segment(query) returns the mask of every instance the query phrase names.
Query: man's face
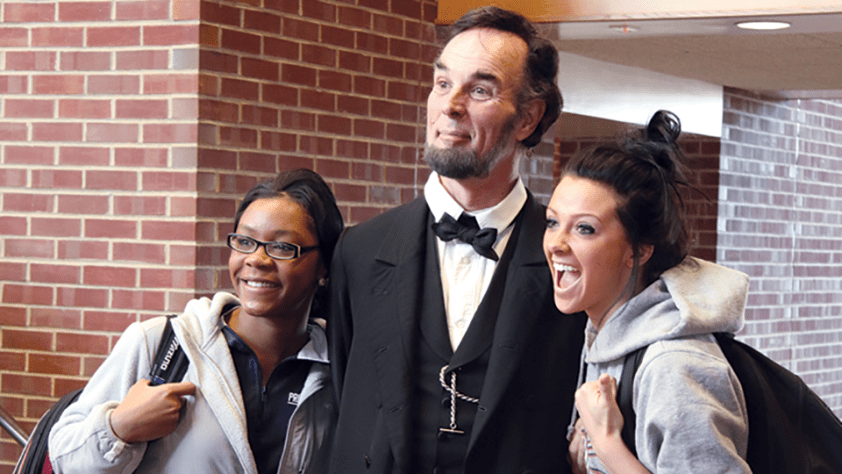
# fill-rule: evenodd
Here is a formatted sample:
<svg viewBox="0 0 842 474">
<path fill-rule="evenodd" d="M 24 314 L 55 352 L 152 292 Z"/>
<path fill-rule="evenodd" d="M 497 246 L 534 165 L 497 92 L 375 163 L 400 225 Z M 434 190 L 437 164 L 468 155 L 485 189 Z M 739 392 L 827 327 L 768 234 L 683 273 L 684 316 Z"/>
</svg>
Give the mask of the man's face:
<svg viewBox="0 0 842 474">
<path fill-rule="evenodd" d="M 425 148 L 425 160 L 432 169 L 443 176 L 455 179 L 486 177 L 500 159 L 514 157 L 517 142 L 530 134 L 533 127 L 523 136 L 523 118 L 518 114 L 517 93 L 524 81 L 524 66 L 527 49 L 525 41 L 511 33 L 482 28 L 468 30 L 457 35 L 447 43 L 435 65 L 433 88 L 428 98 L 427 109 L 427 134 Z"/>
</svg>

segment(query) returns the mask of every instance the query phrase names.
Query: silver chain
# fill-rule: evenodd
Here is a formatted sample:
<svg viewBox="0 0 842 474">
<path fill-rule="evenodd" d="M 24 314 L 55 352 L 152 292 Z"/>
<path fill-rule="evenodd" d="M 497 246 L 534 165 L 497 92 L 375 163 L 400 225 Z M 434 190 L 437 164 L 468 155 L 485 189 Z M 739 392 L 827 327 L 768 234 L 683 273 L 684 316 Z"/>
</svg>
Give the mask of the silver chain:
<svg viewBox="0 0 842 474">
<path fill-rule="evenodd" d="M 450 425 L 449 429 L 444 428 L 440 428 L 440 431 L 458 434 L 464 434 L 464 431 L 458 430 L 456 420 L 456 399 L 458 398 L 471 403 L 478 404 L 480 399 L 476 398 L 470 397 L 461 393 L 456 390 L 456 372 L 451 373 L 451 380 L 449 386 L 446 381 L 445 374 L 450 365 L 446 365 L 441 368 L 439 379 L 441 386 L 450 393 L 451 402 L 450 413 Z"/>
</svg>

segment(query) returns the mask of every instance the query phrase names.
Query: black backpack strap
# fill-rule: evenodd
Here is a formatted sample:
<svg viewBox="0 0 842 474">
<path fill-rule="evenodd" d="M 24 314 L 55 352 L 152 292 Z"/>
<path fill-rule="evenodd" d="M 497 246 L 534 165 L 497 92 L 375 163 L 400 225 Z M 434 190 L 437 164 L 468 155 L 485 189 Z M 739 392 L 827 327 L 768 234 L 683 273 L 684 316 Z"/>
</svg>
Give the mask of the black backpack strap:
<svg viewBox="0 0 842 474">
<path fill-rule="evenodd" d="M 16 467 L 13 474 L 41 474 L 43 469 L 48 449 L 48 438 L 51 428 L 59 418 L 67 406 L 76 401 L 83 389 L 77 389 L 66 394 L 62 397 L 40 418 L 22 451 Z"/>
<path fill-rule="evenodd" d="M 624 442 L 630 451 L 637 457 L 635 442 L 636 416 L 633 407 L 633 400 L 634 378 L 637 371 L 642 361 L 648 346 L 644 346 L 631 353 L 627 354 L 624 360 L 623 370 L 619 384 L 618 403 L 624 422 L 621 435 Z"/>
<path fill-rule="evenodd" d="M 172 328 L 171 320 L 175 315 L 168 315 L 163 332 L 149 376 L 151 386 L 156 386 L 165 383 L 171 383 L 181 381 L 187 369 L 189 362 Z"/>
<path fill-rule="evenodd" d="M 83 390 L 77 389 L 63 396 L 40 418 L 22 451 L 13 474 L 41 474 L 48 454 L 48 438 L 50 431 L 65 409 L 77 399 Z M 181 380 L 188 365 L 187 359 L 183 353 L 172 329 L 171 320 L 175 315 L 168 315 L 167 319 L 157 351 L 153 369 L 160 366 L 168 353 L 168 349 L 174 342 L 177 348 L 170 357 L 170 361 L 165 369 L 166 382 L 176 382 Z"/>
</svg>

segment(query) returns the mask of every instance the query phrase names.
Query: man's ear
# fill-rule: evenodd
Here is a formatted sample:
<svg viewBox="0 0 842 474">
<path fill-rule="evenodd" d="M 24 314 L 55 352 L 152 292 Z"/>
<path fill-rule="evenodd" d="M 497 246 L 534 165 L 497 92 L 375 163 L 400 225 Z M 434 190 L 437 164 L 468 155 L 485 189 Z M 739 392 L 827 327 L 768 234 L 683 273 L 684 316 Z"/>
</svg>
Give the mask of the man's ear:
<svg viewBox="0 0 842 474">
<path fill-rule="evenodd" d="M 519 127 L 516 130 L 515 136 L 518 142 L 525 140 L 532 134 L 542 119 L 547 106 L 544 101 L 536 98 L 531 100 L 524 108 Z"/>
</svg>

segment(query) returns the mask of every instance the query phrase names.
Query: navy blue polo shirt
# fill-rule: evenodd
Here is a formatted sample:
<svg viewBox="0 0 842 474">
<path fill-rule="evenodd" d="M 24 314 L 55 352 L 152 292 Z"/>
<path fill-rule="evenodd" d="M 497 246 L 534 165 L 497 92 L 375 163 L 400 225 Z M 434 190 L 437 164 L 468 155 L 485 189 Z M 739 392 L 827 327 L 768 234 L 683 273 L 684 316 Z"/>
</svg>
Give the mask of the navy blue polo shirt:
<svg viewBox="0 0 842 474">
<path fill-rule="evenodd" d="M 300 394 L 313 361 L 298 359 L 294 356 L 287 358 L 277 365 L 271 373 L 266 386 L 262 386 L 262 373 L 256 354 L 227 324 L 222 327 L 236 369 L 246 411 L 248 440 L 260 474 L 277 474 L 280 461 L 284 448 L 287 429 L 291 417 L 298 403 Z"/>
</svg>

